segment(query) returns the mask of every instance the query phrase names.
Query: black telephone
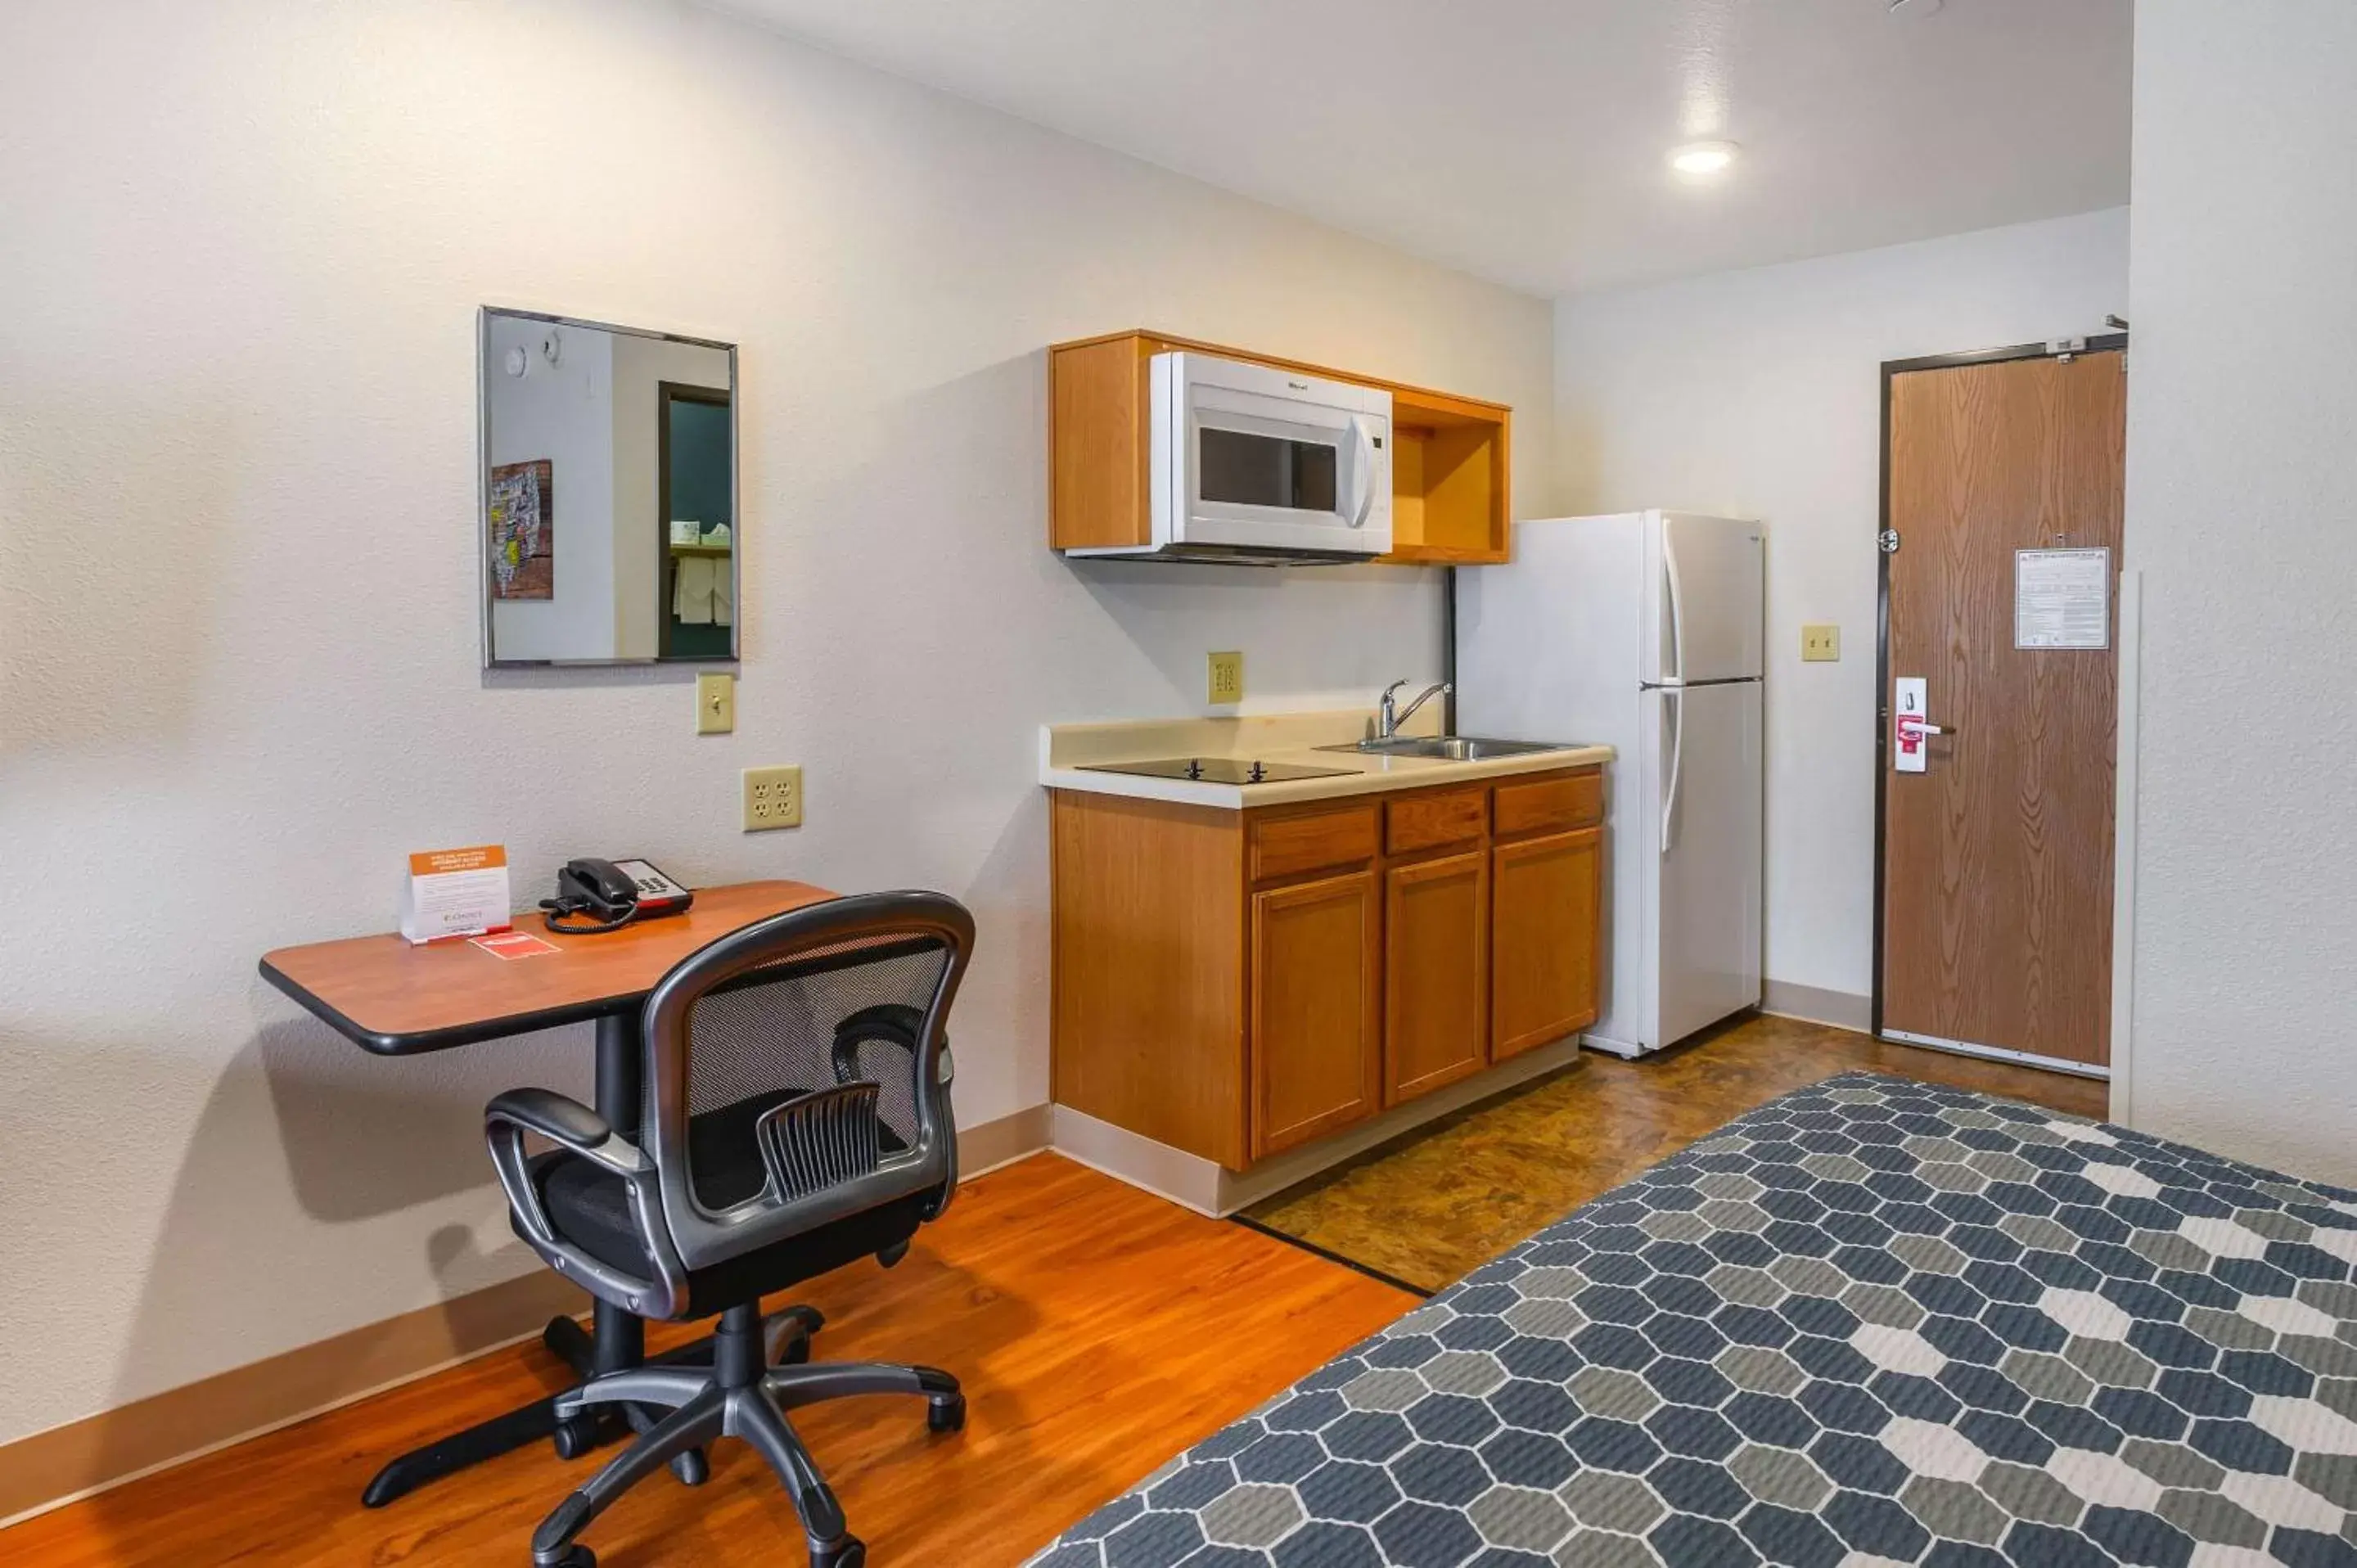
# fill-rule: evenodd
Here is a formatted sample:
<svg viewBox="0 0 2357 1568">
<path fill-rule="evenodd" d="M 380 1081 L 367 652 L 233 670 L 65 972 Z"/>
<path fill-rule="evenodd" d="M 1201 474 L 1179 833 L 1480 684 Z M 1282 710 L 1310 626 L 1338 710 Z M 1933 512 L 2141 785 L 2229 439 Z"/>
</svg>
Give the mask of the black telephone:
<svg viewBox="0 0 2357 1568">
<path fill-rule="evenodd" d="M 546 929 L 554 934 L 597 934 L 619 929 L 633 921 L 683 913 L 692 905 L 693 894 L 642 858 L 615 863 L 595 858 L 578 858 L 568 863 L 558 874 L 556 897 L 540 902 Z"/>
</svg>

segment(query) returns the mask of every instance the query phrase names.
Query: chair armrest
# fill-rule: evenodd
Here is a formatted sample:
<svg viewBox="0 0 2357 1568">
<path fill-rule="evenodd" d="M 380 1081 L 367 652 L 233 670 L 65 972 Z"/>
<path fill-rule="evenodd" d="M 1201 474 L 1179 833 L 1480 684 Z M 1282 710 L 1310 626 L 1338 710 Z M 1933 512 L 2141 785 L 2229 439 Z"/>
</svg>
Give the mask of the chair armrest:
<svg viewBox="0 0 2357 1568">
<path fill-rule="evenodd" d="M 487 1129 L 506 1125 L 534 1133 L 581 1156 L 625 1176 L 638 1174 L 648 1168 L 643 1155 L 631 1143 L 619 1137 L 602 1115 L 569 1097 L 544 1088 L 523 1088 L 502 1092 L 487 1105 L 485 1114 Z"/>
<path fill-rule="evenodd" d="M 664 1263 L 669 1243 L 650 1233 L 649 1209 L 656 1206 L 653 1164 L 631 1143 L 617 1134 L 603 1115 L 566 1096 L 541 1088 L 524 1088 L 499 1094 L 485 1108 L 485 1130 L 493 1168 L 521 1230 L 543 1258 L 597 1294 L 642 1316 L 668 1317 L 684 1303 L 684 1283 L 674 1263 Z M 557 1234 L 543 1205 L 523 1148 L 526 1132 L 547 1138 L 572 1154 L 619 1175 L 629 1187 L 633 1220 L 646 1240 L 661 1277 L 643 1281 L 595 1259 Z"/>
</svg>

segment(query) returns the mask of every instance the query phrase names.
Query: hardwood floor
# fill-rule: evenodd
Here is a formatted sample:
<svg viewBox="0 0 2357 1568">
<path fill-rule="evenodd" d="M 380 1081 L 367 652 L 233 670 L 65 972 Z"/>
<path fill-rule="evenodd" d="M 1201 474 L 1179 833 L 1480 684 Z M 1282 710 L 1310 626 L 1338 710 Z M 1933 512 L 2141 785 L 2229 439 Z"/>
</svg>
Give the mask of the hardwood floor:
<svg viewBox="0 0 2357 1568">
<path fill-rule="evenodd" d="M 960 1373 L 971 1401 L 966 1432 L 930 1438 L 917 1402 L 867 1399 L 817 1408 L 797 1417 L 878 1567 L 1008 1568 L 1100 1502 L 1401 1314 L 1415 1297 L 1246 1227 L 1207 1220 L 1049 1154 L 974 1180 L 897 1271 L 858 1263 L 793 1294 L 827 1313 L 819 1358 L 929 1361 Z M 567 1465 L 540 1444 L 451 1478 L 376 1512 L 358 1506 L 359 1489 L 384 1457 L 562 1386 L 558 1363 L 536 1346 L 503 1351 L 0 1531 L 0 1560 L 14 1568 L 264 1568 L 497 1564 L 525 1568 L 533 1527 L 605 1455 Z M 1641 1064 L 1598 1058 L 1535 1091 L 1566 1093 L 1577 1133 L 1556 1154 L 1578 1195 L 1529 1212 L 1527 1194 L 1466 1188 L 1438 1226 L 1394 1225 L 1402 1235 L 1438 1229 L 1491 1254 L 1616 1180 L 1784 1090 L 1858 1066 L 2102 1113 L 2102 1085 L 1883 1045 L 1846 1032 L 1761 1018 Z M 587 1532 L 603 1568 L 802 1561 L 799 1530 L 787 1497 L 754 1455 L 733 1440 L 718 1446 L 709 1484 L 693 1491 L 662 1476 L 643 1484 Z M 1489 1181 L 1469 1144 L 1458 1145 L 1469 1181 Z M 693 1332 L 673 1327 L 653 1334 L 658 1348 Z M 1450 1121 L 1450 1131 L 1480 1121 L 1478 1107 Z M 1449 1153 L 1448 1130 L 1423 1145 Z"/>
<path fill-rule="evenodd" d="M 896 1271 L 860 1262 L 792 1294 L 827 1314 L 818 1359 L 922 1360 L 955 1370 L 969 1392 L 969 1426 L 958 1436 L 929 1437 L 919 1401 L 846 1401 L 796 1414 L 877 1568 L 935 1564 L 993 1568 L 1017 1563 L 1077 1518 L 1410 1307 L 1415 1298 L 1243 1227 L 1205 1219 L 1049 1154 L 973 1180 Z M 557 1362 L 537 1347 L 506 1350 L 0 1531 L 0 1560 L 14 1568 L 499 1564 L 527 1568 L 532 1529 L 611 1449 L 568 1465 L 540 1444 L 455 1477 L 375 1512 L 359 1507 L 359 1489 L 384 1457 L 562 1386 Z M 787 1496 L 751 1451 L 731 1440 L 714 1452 L 712 1479 L 692 1490 L 662 1475 L 643 1483 L 587 1532 L 602 1568 L 802 1562 L 800 1530 Z M 666 1328 L 651 1337 L 659 1348 L 691 1332 Z"/>
<path fill-rule="evenodd" d="M 1430 1123 L 1250 1208 L 1250 1219 L 1417 1287 L 1436 1290 L 1650 1165 L 1782 1092 L 1846 1070 L 1866 1069 L 2029 1101 L 2072 1113 L 2101 1118 L 2109 1092 L 2101 1082 L 1884 1042 L 1859 1033 L 1770 1015 L 1752 1015 L 1718 1027 L 1659 1055 L 1633 1062 L 1589 1053 L 1576 1069 Z"/>
</svg>

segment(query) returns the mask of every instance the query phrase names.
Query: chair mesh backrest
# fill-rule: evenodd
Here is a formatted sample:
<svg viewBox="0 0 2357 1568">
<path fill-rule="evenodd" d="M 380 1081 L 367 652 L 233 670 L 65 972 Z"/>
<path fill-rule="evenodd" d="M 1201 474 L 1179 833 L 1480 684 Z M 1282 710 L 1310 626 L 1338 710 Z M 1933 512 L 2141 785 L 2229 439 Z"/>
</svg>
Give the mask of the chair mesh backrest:
<svg viewBox="0 0 2357 1568">
<path fill-rule="evenodd" d="M 919 1135 L 916 1044 L 952 956 L 946 943 L 929 934 L 883 934 L 815 949 L 757 968 L 698 997 L 688 1015 L 685 1069 L 689 1177 L 698 1203 L 716 1210 L 759 1194 L 767 1176 L 756 1124 L 764 1114 L 788 1101 L 847 1082 L 874 1082 L 884 1157 L 914 1145 Z M 646 1115 L 655 1114 L 651 1071 Z"/>
</svg>

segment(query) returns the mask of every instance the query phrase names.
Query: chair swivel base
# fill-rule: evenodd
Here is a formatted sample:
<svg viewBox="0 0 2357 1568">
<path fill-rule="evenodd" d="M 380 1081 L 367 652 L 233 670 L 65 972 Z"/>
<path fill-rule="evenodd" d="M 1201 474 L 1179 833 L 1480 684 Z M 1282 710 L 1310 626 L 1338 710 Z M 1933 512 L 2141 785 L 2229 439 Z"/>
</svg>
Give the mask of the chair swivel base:
<svg viewBox="0 0 2357 1568">
<path fill-rule="evenodd" d="M 550 1395 L 393 1458 L 378 1470 L 362 1493 L 363 1507 L 381 1509 L 428 1483 L 544 1439 L 552 1439 L 558 1456 L 569 1460 L 652 1425 L 652 1417 L 642 1408 L 619 1405 L 561 1420 L 556 1407 L 565 1395 Z M 825 1321 L 816 1308 L 794 1305 L 766 1318 L 767 1355 L 774 1362 L 798 1363 L 810 1358 L 810 1338 Z M 585 1380 L 597 1375 L 597 1346 L 592 1336 L 568 1316 L 550 1320 L 541 1337 L 545 1348 Z M 714 1352 L 708 1337 L 650 1360 L 652 1365 L 708 1364 Z M 673 1460 L 673 1472 L 687 1485 L 700 1484 L 705 1469 L 700 1451 L 690 1451 Z M 623 1316 L 600 1305 L 599 1323 Z"/>
<path fill-rule="evenodd" d="M 725 1313 L 713 1337 L 711 1366 L 653 1365 L 599 1377 L 557 1399 L 557 1417 L 568 1422 L 595 1406 L 617 1404 L 669 1411 L 544 1519 L 531 1541 L 534 1568 L 594 1568 L 595 1558 L 576 1538 L 637 1481 L 724 1436 L 741 1438 L 759 1453 L 785 1486 L 804 1529 L 812 1568 L 865 1568 L 865 1545 L 850 1534 L 840 1504 L 786 1413 L 794 1409 L 838 1398 L 876 1393 L 909 1393 L 928 1401 L 928 1425 L 934 1432 L 960 1430 L 964 1423 L 964 1400 L 955 1377 L 935 1369 L 866 1363 L 807 1364 L 780 1359 L 777 1350 L 807 1349 L 807 1336 L 791 1336 L 780 1347 L 768 1342 L 758 1305 L 748 1304 Z"/>
</svg>

